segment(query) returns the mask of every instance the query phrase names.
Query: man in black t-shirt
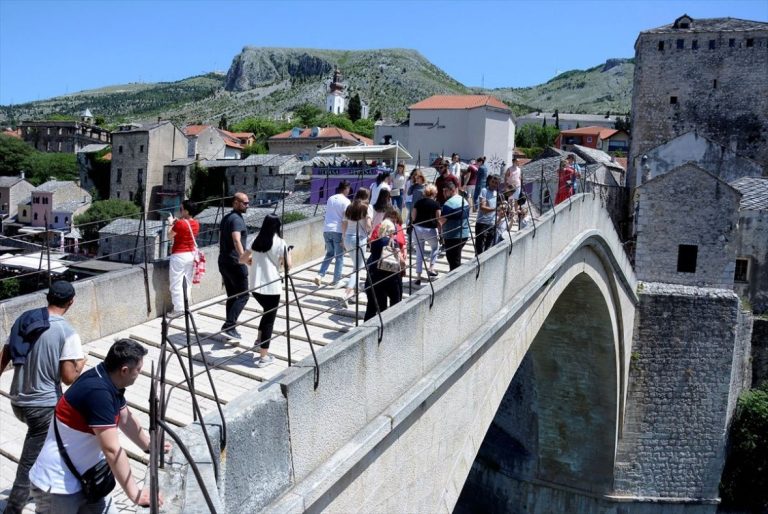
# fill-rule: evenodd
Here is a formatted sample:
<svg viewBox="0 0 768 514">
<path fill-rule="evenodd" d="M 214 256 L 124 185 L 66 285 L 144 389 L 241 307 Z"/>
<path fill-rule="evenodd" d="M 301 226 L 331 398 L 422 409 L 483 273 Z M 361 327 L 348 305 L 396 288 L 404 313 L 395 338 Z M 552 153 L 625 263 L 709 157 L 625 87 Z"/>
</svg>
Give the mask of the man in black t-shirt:
<svg viewBox="0 0 768 514">
<path fill-rule="evenodd" d="M 222 328 L 224 335 L 231 340 L 239 340 L 243 338 L 236 329 L 238 317 L 244 308 L 248 300 L 248 269 L 246 265 L 239 263 L 239 259 L 245 252 L 244 247 L 247 237 L 247 228 L 242 215 L 246 211 L 249 204 L 248 196 L 242 192 L 237 192 L 233 199 L 233 210 L 222 219 L 220 227 L 220 250 L 218 260 L 218 265 L 228 298 L 226 302 L 226 320 Z"/>
</svg>

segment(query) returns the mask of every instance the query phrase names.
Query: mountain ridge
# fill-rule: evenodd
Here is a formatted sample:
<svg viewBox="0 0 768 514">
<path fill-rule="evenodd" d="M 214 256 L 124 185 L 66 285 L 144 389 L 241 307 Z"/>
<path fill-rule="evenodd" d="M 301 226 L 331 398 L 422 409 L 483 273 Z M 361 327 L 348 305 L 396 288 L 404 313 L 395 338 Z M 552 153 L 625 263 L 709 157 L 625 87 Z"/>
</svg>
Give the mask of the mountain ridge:
<svg viewBox="0 0 768 514">
<path fill-rule="evenodd" d="M 300 105 L 309 103 L 324 107 L 327 88 L 335 68 L 339 67 L 349 95 L 357 93 L 370 107 L 371 116 L 378 110 L 387 118 L 404 119 L 407 115 L 407 106 L 434 94 L 492 94 L 508 104 L 516 115 L 536 110 L 586 113 L 629 112 L 634 64 L 632 59 L 612 59 L 586 70 L 568 70 L 540 85 L 521 88 L 482 88 L 465 86 L 430 61 L 417 50 L 397 48 L 364 50 L 339 50 L 245 46 L 234 58 L 226 74 L 211 72 L 169 82 L 116 84 L 17 105 L 0 106 L 0 124 L 11 124 L 22 120 L 41 119 L 54 115 L 75 117 L 86 108 L 111 123 L 148 120 L 159 116 L 179 123 L 200 122 L 216 122 L 224 115 L 230 123 L 251 116 L 278 118 L 292 112 Z"/>
</svg>

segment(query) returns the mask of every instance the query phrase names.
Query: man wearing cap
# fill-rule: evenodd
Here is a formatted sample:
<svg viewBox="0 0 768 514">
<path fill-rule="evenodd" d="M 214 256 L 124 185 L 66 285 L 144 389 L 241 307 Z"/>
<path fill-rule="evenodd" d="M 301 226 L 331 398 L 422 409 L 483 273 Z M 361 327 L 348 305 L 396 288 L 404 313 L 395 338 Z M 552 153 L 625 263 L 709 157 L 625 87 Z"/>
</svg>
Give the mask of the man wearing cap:
<svg viewBox="0 0 768 514">
<path fill-rule="evenodd" d="M 14 372 L 10 392 L 13 414 L 28 427 L 13 486 L 4 513 L 20 513 L 27 502 L 30 490 L 29 472 L 44 444 L 57 401 L 62 395 L 61 383 L 70 385 L 78 378 L 85 364 L 85 358 L 80 338 L 73 327 L 62 317 L 74 303 L 75 289 L 70 283 L 62 280 L 51 284 L 47 297 L 48 307 L 26 311 L 16 320 L 0 357 L 0 374 L 5 369 L 9 362 L 13 362 Z"/>
</svg>

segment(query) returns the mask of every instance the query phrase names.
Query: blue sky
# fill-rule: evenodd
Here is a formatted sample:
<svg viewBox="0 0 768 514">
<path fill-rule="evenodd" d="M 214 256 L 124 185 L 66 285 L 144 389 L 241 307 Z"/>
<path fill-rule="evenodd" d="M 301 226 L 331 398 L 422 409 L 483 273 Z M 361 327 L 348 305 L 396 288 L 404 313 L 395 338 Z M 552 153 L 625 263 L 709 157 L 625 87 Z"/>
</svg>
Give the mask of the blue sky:
<svg viewBox="0 0 768 514">
<path fill-rule="evenodd" d="M 20 103 L 103 86 L 133 82 L 171 81 L 210 71 L 227 70 L 233 58 L 245 45 L 345 49 L 414 48 L 463 84 L 496 87 L 533 85 L 546 81 L 562 70 L 591 68 L 611 57 L 631 57 L 638 31 L 670 23 L 683 12 L 699 18 L 727 16 L 768 21 L 768 0 L 721 0 L 580 1 L 539 0 L 535 1 L 389 0 L 328 1 L 256 0 L 94 0 L 86 1 L 0 0 L 0 104 Z"/>
</svg>

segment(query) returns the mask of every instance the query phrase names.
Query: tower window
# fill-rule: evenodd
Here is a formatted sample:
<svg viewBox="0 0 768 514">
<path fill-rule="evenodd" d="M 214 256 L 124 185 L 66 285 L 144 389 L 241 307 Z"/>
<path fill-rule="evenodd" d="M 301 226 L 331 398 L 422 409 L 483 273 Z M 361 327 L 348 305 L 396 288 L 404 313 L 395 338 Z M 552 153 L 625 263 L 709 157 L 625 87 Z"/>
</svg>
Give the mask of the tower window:
<svg viewBox="0 0 768 514">
<path fill-rule="evenodd" d="M 709 41 L 709 49 L 712 50 L 716 48 L 716 40 L 712 39 L 710 40 Z"/>
<path fill-rule="evenodd" d="M 737 258 L 736 260 L 734 277 L 734 281 L 739 282 L 748 282 L 748 268 L 749 260 L 745 258 Z"/>
<path fill-rule="evenodd" d="M 746 47 L 750 48 L 754 46 L 754 39 L 752 38 L 747 38 L 746 41 Z"/>
<path fill-rule="evenodd" d="M 718 84 L 717 79 L 713 79 L 713 89 L 717 89 Z"/>
<path fill-rule="evenodd" d="M 694 51 L 695 50 L 699 48 L 698 41 L 699 40 L 693 40 L 692 43 L 691 47 Z"/>
<path fill-rule="evenodd" d="M 670 104 L 672 104 L 673 105 L 678 103 L 678 97 L 676 96 L 670 96 Z"/>
<path fill-rule="evenodd" d="M 735 47 L 735 40 L 734 38 L 730 38 L 729 41 L 729 47 L 731 48 Z"/>
<path fill-rule="evenodd" d="M 118 153 L 121 154 L 123 153 L 123 147 L 124 146 L 120 145 L 118 147 Z"/>
<path fill-rule="evenodd" d="M 664 49 L 664 41 L 659 41 L 658 44 L 658 49 L 659 51 L 663 51 Z"/>
<path fill-rule="evenodd" d="M 677 271 L 683 273 L 696 273 L 698 245 L 678 245 L 678 252 Z"/>
<path fill-rule="evenodd" d="M 684 49 L 684 40 L 682 39 L 677 39 L 676 42 L 676 48 L 679 49 Z"/>
</svg>

